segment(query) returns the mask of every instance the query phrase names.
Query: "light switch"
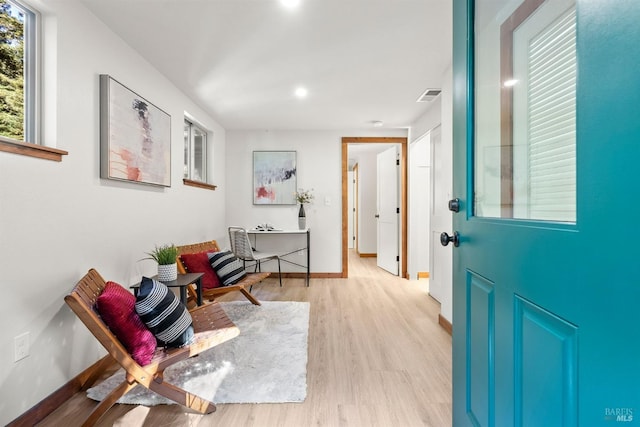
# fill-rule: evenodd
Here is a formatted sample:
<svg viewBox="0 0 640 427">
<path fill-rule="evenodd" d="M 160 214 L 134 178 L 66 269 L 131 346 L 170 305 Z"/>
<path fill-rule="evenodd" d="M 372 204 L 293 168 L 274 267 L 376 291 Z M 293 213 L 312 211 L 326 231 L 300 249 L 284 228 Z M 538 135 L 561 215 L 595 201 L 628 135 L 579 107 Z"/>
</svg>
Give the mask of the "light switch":
<svg viewBox="0 0 640 427">
<path fill-rule="evenodd" d="M 324 200 L 325 206 L 329 206 L 331 205 L 331 201 L 329 197 L 327 196 L 326 195 Z"/>
</svg>

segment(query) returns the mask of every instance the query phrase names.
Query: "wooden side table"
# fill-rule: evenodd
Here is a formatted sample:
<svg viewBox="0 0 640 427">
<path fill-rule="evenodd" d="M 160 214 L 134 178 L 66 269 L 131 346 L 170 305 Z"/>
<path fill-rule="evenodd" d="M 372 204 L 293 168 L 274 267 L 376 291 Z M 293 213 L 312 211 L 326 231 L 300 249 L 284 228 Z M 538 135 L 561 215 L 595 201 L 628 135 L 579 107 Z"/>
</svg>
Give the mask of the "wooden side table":
<svg viewBox="0 0 640 427">
<path fill-rule="evenodd" d="M 201 279 L 204 273 L 188 273 L 184 274 L 178 274 L 176 280 L 172 281 L 162 281 L 167 287 L 172 288 L 178 287 L 179 289 L 181 302 L 186 306 L 187 302 L 187 286 L 195 283 L 197 296 L 197 304 L 198 306 L 202 305 L 202 294 Z M 134 291 L 134 294 L 137 298 L 141 282 L 131 286 Z M 157 275 L 152 277 L 153 279 L 157 280 Z"/>
</svg>

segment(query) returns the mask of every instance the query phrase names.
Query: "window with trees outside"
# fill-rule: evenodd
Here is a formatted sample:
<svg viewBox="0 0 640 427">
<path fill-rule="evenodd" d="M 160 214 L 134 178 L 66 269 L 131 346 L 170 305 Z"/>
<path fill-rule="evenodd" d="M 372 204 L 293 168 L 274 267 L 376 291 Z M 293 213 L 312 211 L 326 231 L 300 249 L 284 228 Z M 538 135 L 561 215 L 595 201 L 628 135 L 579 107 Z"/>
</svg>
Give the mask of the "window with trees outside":
<svg viewBox="0 0 640 427">
<path fill-rule="evenodd" d="M 41 54 L 38 50 L 40 45 L 40 16 L 37 11 L 17 0 L 0 0 L 0 151 L 55 161 L 60 161 L 68 152 L 55 148 L 45 146 L 40 136 L 40 120 L 39 89 L 41 76 L 38 61 Z"/>
<path fill-rule="evenodd" d="M 0 135 L 14 140 L 38 143 L 36 128 L 36 94 L 37 74 L 35 57 L 37 57 L 35 37 L 38 13 L 13 0 L 0 0 L 0 99 L 2 100 L 0 110 Z"/>
<path fill-rule="evenodd" d="M 207 148 L 209 132 L 193 121 L 185 118 L 184 125 L 184 184 L 205 188 L 214 189 L 216 187 L 207 183 L 208 179 Z"/>
</svg>

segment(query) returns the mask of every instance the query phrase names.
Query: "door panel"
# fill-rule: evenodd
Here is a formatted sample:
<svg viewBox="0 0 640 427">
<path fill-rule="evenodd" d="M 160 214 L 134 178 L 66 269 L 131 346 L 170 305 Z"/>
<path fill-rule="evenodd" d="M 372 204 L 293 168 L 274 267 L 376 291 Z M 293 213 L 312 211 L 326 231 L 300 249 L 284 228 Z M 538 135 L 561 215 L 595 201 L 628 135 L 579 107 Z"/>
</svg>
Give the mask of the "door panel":
<svg viewBox="0 0 640 427">
<path fill-rule="evenodd" d="M 398 147 L 394 146 L 377 155 L 377 193 L 378 219 L 377 224 L 378 228 L 377 239 L 377 265 L 395 275 L 399 275 L 399 246 L 398 242 L 399 230 L 399 209 L 398 186 L 399 180 Z"/>
<path fill-rule="evenodd" d="M 640 289 L 634 272 L 640 256 L 637 213 L 640 208 L 636 173 L 640 150 L 640 130 L 637 67 L 640 62 L 640 2 L 633 0 L 604 1 L 578 0 L 574 11 L 558 6 L 557 15 L 531 36 L 554 34 L 563 19 L 574 20 L 575 48 L 575 129 L 562 135 L 576 134 L 574 147 L 556 152 L 573 155 L 574 183 L 564 187 L 560 164 L 554 164 L 553 141 L 545 141 L 543 162 L 533 161 L 536 125 L 528 117 L 533 107 L 531 87 L 503 88 L 500 44 L 505 40 L 500 28 L 523 3 L 534 10 L 567 3 L 549 0 L 506 2 L 487 0 L 454 0 L 453 103 L 454 197 L 460 197 L 462 209 L 454 215 L 454 229 L 460 233 L 460 246 L 453 249 L 454 300 L 453 337 L 454 426 L 604 426 L 636 421 L 640 407 L 640 336 L 638 332 Z M 556 98 L 540 110 L 549 116 L 540 123 L 554 126 Z M 541 165 L 549 165 L 552 173 L 532 176 L 531 171 Z M 515 19 L 509 24 L 515 32 L 533 21 Z M 495 49 L 474 50 L 480 42 Z M 489 60 L 485 70 L 476 65 Z"/>
<path fill-rule="evenodd" d="M 495 299 L 494 284 L 482 277 L 468 270 L 467 275 L 467 313 L 466 334 L 469 338 L 466 357 L 467 371 L 466 381 L 469 392 L 467 398 L 467 410 L 471 419 L 478 425 L 484 426 L 492 424 L 494 418 L 493 413 L 495 406 L 495 385 L 494 381 L 495 363 L 494 353 L 495 341 Z"/>
<path fill-rule="evenodd" d="M 562 425 L 577 425 L 577 417 L 578 351 L 577 342 L 578 328 L 551 313 L 516 295 L 514 299 L 515 305 L 515 384 L 515 419 L 519 420 L 518 425 L 544 426 L 558 424 L 559 419 Z"/>
</svg>

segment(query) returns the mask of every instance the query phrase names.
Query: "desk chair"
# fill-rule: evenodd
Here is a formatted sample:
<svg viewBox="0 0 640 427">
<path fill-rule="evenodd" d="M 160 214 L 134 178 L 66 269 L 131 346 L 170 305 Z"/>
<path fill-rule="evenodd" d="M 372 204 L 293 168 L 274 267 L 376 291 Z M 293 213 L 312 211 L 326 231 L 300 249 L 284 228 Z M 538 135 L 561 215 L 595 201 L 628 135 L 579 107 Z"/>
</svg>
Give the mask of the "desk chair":
<svg viewBox="0 0 640 427">
<path fill-rule="evenodd" d="M 237 257 L 245 262 L 255 262 L 255 272 L 261 271 L 261 262 L 271 260 L 277 260 L 280 286 L 282 287 L 282 282 L 280 258 L 278 254 L 257 251 L 252 248 L 248 234 L 245 228 L 235 226 L 231 226 L 228 228 L 231 250 L 235 255 Z"/>
</svg>

